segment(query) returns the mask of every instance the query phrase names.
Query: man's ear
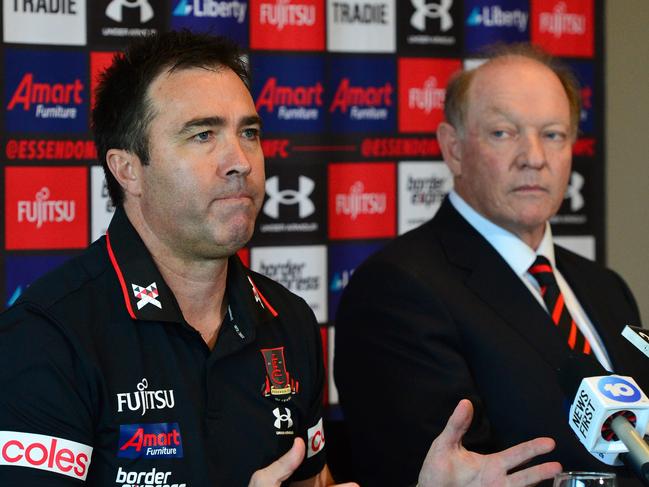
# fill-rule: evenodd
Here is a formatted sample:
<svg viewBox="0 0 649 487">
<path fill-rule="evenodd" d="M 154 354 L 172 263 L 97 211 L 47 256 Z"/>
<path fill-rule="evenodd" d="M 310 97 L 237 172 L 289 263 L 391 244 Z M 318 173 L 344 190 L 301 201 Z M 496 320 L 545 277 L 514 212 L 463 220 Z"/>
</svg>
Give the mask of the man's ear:
<svg viewBox="0 0 649 487">
<path fill-rule="evenodd" d="M 437 139 L 445 162 L 454 177 L 458 177 L 461 176 L 461 170 L 462 154 L 460 140 L 460 135 L 455 127 L 446 122 L 441 122 L 438 127 L 437 132 Z"/>
<path fill-rule="evenodd" d="M 138 196 L 141 194 L 142 174 L 143 165 L 137 156 L 127 151 L 120 149 L 109 149 L 106 155 L 106 159 L 108 167 L 115 178 L 123 188 L 126 194 L 133 196 Z"/>
</svg>

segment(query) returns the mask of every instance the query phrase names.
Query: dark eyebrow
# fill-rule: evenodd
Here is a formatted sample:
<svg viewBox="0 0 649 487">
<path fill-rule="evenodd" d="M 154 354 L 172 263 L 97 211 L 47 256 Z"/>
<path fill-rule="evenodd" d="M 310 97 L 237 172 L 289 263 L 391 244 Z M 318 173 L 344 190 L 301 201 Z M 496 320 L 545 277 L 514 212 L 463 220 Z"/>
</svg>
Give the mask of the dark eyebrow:
<svg viewBox="0 0 649 487">
<path fill-rule="evenodd" d="M 219 127 L 225 125 L 225 120 L 221 117 L 216 116 L 214 117 L 207 117 L 189 120 L 189 121 L 185 123 L 179 131 L 179 135 L 185 134 L 191 132 L 193 128 L 202 127 Z"/>
<path fill-rule="evenodd" d="M 254 125 L 258 125 L 262 128 L 262 120 L 259 116 L 255 115 L 251 115 L 253 116 L 247 116 L 241 119 L 240 124 L 240 126 Z"/>
</svg>

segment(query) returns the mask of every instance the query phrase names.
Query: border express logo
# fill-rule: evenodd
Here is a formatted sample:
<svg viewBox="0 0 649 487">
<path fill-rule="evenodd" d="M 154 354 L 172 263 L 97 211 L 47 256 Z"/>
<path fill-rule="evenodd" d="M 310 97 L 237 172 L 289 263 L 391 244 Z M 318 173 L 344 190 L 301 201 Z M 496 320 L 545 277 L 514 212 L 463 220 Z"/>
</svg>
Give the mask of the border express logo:
<svg viewBox="0 0 649 487">
<path fill-rule="evenodd" d="M 4 42 L 14 43 L 68 45 L 82 46 L 86 44 L 86 0 L 78 0 L 37 1 L 31 0 L 4 0 L 3 5 L 3 22 Z"/>
<path fill-rule="evenodd" d="M 33 282 L 46 273 L 62 264 L 71 257 L 68 255 L 7 255 L 5 259 L 6 287 L 6 298 L 5 302 L 7 307 L 13 305 L 16 301 L 29 286 Z"/>
<path fill-rule="evenodd" d="M 328 166 L 329 188 L 329 237 L 333 239 L 394 237 L 395 233 L 395 163 L 335 163 Z"/>
<path fill-rule="evenodd" d="M 329 51 L 338 52 L 376 52 L 391 53 L 396 51 L 396 9 L 395 0 L 327 0 L 328 15 L 327 30 L 327 47 Z"/>
<path fill-rule="evenodd" d="M 528 40 L 529 18 L 529 6 L 527 0 L 480 0 L 467 0 L 465 4 L 466 19 L 465 24 L 465 46 L 467 51 L 473 52 L 487 45 L 497 42 L 523 42 Z"/>
<path fill-rule="evenodd" d="M 7 49 L 5 53 L 5 94 L 6 126 L 10 132 L 38 132 L 55 133 L 86 132 L 88 128 L 88 110 L 87 106 L 88 94 L 88 65 L 85 54 L 81 52 L 30 51 Z"/>
<path fill-rule="evenodd" d="M 122 458 L 127 458 L 131 459 L 142 458 L 183 458 L 183 449 L 181 433 L 178 423 L 150 423 L 148 424 L 134 424 L 120 425 L 120 430 L 117 457 Z"/>
<path fill-rule="evenodd" d="M 324 87 L 324 66 L 322 58 L 310 56 L 254 56 L 252 60 L 253 72 L 253 82 L 252 91 L 257 111 L 263 119 L 265 133 L 283 132 L 292 133 L 318 133 L 323 131 L 325 126 Z"/>
<path fill-rule="evenodd" d="M 427 55 L 431 55 L 431 48 L 443 52 L 459 52 L 462 25 L 461 18 L 462 1 L 458 0 L 404 0 L 400 6 L 398 21 L 399 41 L 401 50 Z"/>
<path fill-rule="evenodd" d="M 247 20 L 248 8 L 248 1 L 189 0 L 174 0 L 172 13 L 171 24 L 173 29 L 187 28 L 195 32 L 217 32 L 234 40 L 241 46 L 247 45 L 248 39 L 248 24 Z"/>
<path fill-rule="evenodd" d="M 6 249 L 10 250 L 23 249 L 50 249 L 83 248 L 88 244 L 87 211 L 87 167 L 6 167 L 5 172 L 5 209 Z"/>
<path fill-rule="evenodd" d="M 331 81 L 327 84 L 335 90 L 330 94 L 328 106 L 329 119 L 331 130 L 338 133 L 357 132 L 394 132 L 396 119 L 396 67 L 394 59 L 390 58 L 376 57 L 370 58 L 362 57 L 334 59 L 331 64 Z"/>
<path fill-rule="evenodd" d="M 452 74 L 461 69 L 461 60 L 403 58 L 398 61 L 399 89 L 399 132 L 430 133 L 435 131 L 444 118 L 443 110 L 447 83 Z"/>
<path fill-rule="evenodd" d="M 531 0 L 532 19 L 531 36 L 531 42 L 539 45 L 553 55 L 571 57 L 593 57 L 594 51 L 594 25 L 593 12 L 594 8 L 592 0 Z"/>
<path fill-rule="evenodd" d="M 269 50 L 287 50 L 324 51 L 325 43 L 325 23 L 324 0 L 250 0 L 250 45 L 252 49 Z"/>
</svg>

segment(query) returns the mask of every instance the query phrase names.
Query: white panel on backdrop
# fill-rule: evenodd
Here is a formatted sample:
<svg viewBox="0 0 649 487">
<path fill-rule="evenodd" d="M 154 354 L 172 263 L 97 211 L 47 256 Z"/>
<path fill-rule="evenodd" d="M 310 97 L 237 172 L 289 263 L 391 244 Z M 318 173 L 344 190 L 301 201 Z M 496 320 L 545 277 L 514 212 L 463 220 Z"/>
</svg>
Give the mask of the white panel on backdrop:
<svg viewBox="0 0 649 487">
<path fill-rule="evenodd" d="M 327 322 L 327 259 L 326 248 L 323 244 L 313 246 L 259 247 L 252 247 L 251 252 L 251 268 L 256 271 L 278 282 L 294 293 L 303 298 L 312 309 L 319 323 Z"/>
<path fill-rule="evenodd" d="M 323 358 L 327 361 L 328 379 L 328 403 L 331 405 L 339 403 L 339 397 L 337 388 L 334 381 L 333 372 L 335 345 L 335 327 L 330 327 L 326 330 L 328 335 L 327 342 L 328 344 L 327 349 L 328 357 Z"/>
<path fill-rule="evenodd" d="M 109 197 L 104 174 L 103 168 L 99 166 L 91 166 L 91 230 L 91 241 L 94 241 L 106 233 L 110 221 L 114 213 L 114 209 Z"/>
<path fill-rule="evenodd" d="M 396 15 L 395 0 L 327 0 L 327 36 L 328 50 L 335 52 L 378 52 L 391 53 L 396 51 Z"/>
<path fill-rule="evenodd" d="M 4 42 L 31 44 L 86 45 L 86 0 L 63 0 L 44 2 L 21 0 L 4 0 L 3 5 L 3 22 Z"/>
<path fill-rule="evenodd" d="M 594 261 L 596 257 L 596 244 L 594 236 L 562 236 L 552 235 L 555 243 L 572 251 L 586 258 Z"/>
<path fill-rule="evenodd" d="M 398 174 L 398 233 L 402 234 L 422 224 L 434 216 L 440 206 L 443 199 L 451 190 L 453 186 L 452 175 L 444 162 L 412 162 L 404 161 L 399 163 Z"/>
</svg>

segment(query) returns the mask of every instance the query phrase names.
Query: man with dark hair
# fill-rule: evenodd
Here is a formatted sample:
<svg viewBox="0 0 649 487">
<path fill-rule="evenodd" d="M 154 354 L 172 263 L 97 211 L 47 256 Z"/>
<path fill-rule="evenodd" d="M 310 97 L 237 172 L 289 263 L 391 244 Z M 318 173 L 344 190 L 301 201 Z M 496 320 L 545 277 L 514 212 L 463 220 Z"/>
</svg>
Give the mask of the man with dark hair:
<svg viewBox="0 0 649 487">
<path fill-rule="evenodd" d="M 358 479 L 367 486 L 402 486 L 414 481 L 431 439 L 442 431 L 445 419 L 460 398 L 469 398 L 475 407 L 474 421 L 465 438 L 466 447 L 483 452 L 496 451 L 535 436 L 551 436 L 558 444 L 551 457 L 570 470 L 602 470 L 609 468 L 589 454 L 569 427 L 566 404 L 574 399 L 561 389 L 559 370 L 605 369 L 634 377 L 646 389 L 647 375 L 641 354 L 619 335 L 625 324 L 639 324 L 639 312 L 630 291 L 618 275 L 553 244 L 549 221 L 562 204 L 571 171 L 572 144 L 576 140 L 579 115 L 579 92 L 572 77 L 552 59 L 534 48 L 519 45 L 502 49 L 476 69 L 458 74 L 447 88 L 445 119 L 436 132 L 444 160 L 454 176 L 454 189 L 431 221 L 393 241 L 357 268 L 343 296 L 336 319 L 335 376 L 352 443 L 353 460 Z M 620 485 L 639 485 L 621 470 Z M 402 467 L 397 474 L 390 467 L 394 462 Z"/>
<path fill-rule="evenodd" d="M 246 83 L 247 75 L 238 50 L 224 39 L 184 32 L 173 32 L 140 39 L 118 57 L 101 80 L 92 123 L 116 212 L 107 233 L 80 256 L 32 285 L 0 319 L 0 485 L 52 487 L 85 484 L 93 486 L 223 486 L 278 487 L 286 481 L 295 487 L 318 487 L 333 484 L 325 462 L 321 404 L 325 378 L 318 325 L 306 303 L 278 284 L 244 267 L 235 253 L 249 241 L 264 194 L 264 172 L 259 119 Z M 459 443 L 472 414 L 470 405 L 463 402 L 436 443 L 422 471 L 422 487 L 437 485 L 440 478 L 480 487 L 483 479 L 510 479 L 517 486 L 551 476 L 560 466 L 551 463 L 507 476 L 507 468 L 553 448 L 552 440 L 538 439 L 507 452 L 485 457 L 464 451 Z M 438 473 L 431 471 L 443 458 L 450 463 Z"/>
</svg>

